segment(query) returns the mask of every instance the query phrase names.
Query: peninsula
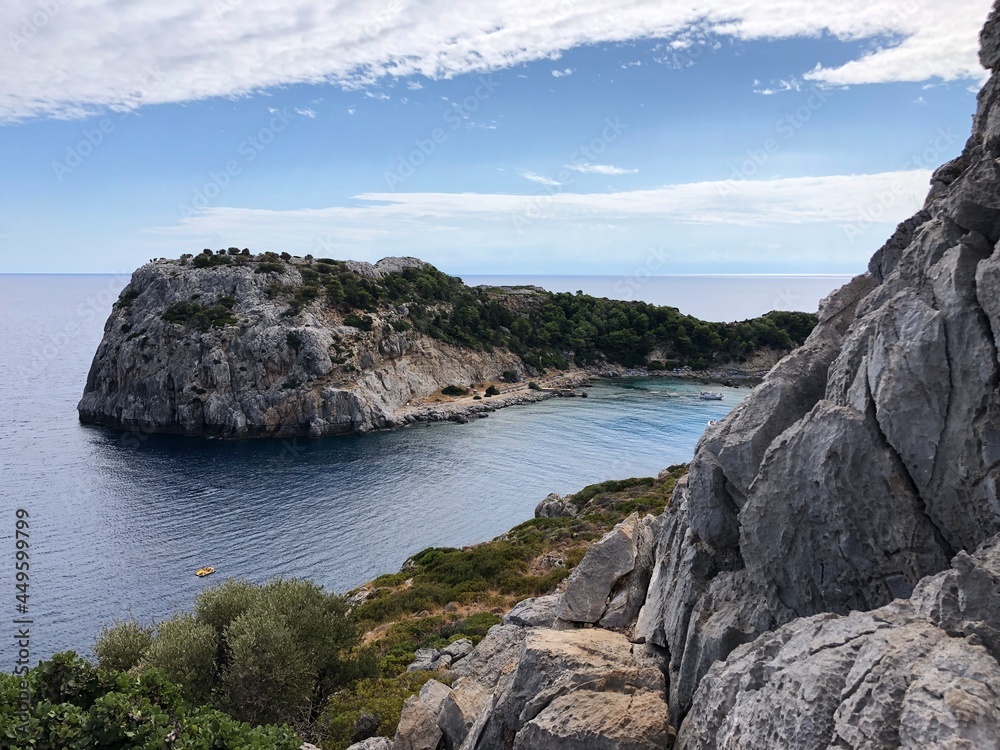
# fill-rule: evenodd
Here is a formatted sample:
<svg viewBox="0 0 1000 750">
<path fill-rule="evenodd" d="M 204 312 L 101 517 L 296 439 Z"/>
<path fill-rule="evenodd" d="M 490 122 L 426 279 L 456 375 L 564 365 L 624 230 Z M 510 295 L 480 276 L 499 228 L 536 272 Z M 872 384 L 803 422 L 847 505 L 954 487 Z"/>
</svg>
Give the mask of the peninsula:
<svg viewBox="0 0 1000 750">
<path fill-rule="evenodd" d="M 257 254 L 234 248 L 151 261 L 136 271 L 110 314 L 78 408 L 81 421 L 143 431 L 238 438 L 361 433 L 439 419 L 462 419 L 506 405 L 538 400 L 593 376 L 641 366 L 653 371 L 724 366 L 760 369 L 804 341 L 816 323 L 816 315 L 780 311 L 739 323 L 708 323 L 680 313 L 676 308 L 549 292 L 537 287 L 472 287 L 415 258 L 386 258 L 375 264 L 270 253 Z"/>
</svg>

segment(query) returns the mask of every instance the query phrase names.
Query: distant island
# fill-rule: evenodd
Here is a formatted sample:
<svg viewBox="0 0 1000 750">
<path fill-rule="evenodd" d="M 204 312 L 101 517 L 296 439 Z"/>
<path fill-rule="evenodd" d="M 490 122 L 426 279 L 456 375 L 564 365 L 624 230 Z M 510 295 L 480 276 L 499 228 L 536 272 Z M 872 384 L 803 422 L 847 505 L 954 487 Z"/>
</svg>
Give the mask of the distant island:
<svg viewBox="0 0 1000 750">
<path fill-rule="evenodd" d="M 552 293 L 537 287 L 471 287 L 416 258 L 386 258 L 375 264 L 267 252 L 260 254 L 233 248 L 149 262 L 137 270 L 111 311 L 78 408 L 81 421 L 139 430 L 224 437 L 268 437 L 362 433 L 423 420 L 464 418 L 510 404 L 536 400 L 600 374 L 623 374 L 632 367 L 654 372 L 700 371 L 723 367 L 745 373 L 769 368 L 781 355 L 803 342 L 817 323 L 815 314 L 776 311 L 751 320 L 732 323 L 705 322 L 670 307 L 598 298 L 583 294 Z"/>
</svg>

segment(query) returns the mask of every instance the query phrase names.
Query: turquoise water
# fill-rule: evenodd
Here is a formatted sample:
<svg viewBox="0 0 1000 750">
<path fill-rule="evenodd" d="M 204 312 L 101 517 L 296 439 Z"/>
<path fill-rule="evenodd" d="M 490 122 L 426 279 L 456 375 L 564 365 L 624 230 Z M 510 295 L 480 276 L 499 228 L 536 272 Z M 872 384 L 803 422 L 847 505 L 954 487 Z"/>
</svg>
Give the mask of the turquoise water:
<svg viewBox="0 0 1000 750">
<path fill-rule="evenodd" d="M 0 277 L 0 397 L 4 418 L 0 424 L 0 471 L 3 508 L 0 525 L 2 563 L 0 617 L 14 617 L 13 542 L 14 510 L 22 507 L 30 513 L 30 615 L 34 620 L 32 648 L 35 659 L 69 648 L 87 652 L 101 626 L 128 614 L 147 622 L 189 605 L 198 589 L 235 575 L 261 581 L 274 575 L 306 576 L 340 592 L 398 567 L 412 553 L 429 546 L 459 546 L 489 539 L 532 516 L 534 506 L 549 492 L 568 493 L 603 479 L 650 475 L 670 464 L 687 461 L 708 420 L 723 417 L 748 391 L 726 388 L 723 402 L 700 402 L 697 385 L 664 379 L 601 382 L 590 389 L 589 399 L 554 399 L 534 405 L 508 408 L 466 425 L 419 426 L 361 437 L 233 442 L 139 435 L 79 425 L 75 411 L 109 306 L 126 280 L 107 277 Z M 0 645 L 4 670 L 13 662 L 13 645 L 7 638 Z M 219 572 L 207 580 L 196 579 L 194 569 L 212 564 Z"/>
</svg>

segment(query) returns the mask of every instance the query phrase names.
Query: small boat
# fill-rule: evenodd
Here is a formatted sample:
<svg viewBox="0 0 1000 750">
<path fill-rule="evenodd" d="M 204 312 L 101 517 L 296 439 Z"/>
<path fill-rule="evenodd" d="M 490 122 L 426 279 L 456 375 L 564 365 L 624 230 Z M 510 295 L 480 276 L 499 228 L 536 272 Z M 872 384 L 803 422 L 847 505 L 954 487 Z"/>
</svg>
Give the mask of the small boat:
<svg viewBox="0 0 1000 750">
<path fill-rule="evenodd" d="M 199 577 L 204 577 L 209 575 L 215 572 L 215 568 L 210 566 L 206 566 L 199 569 L 194 574 Z"/>
<path fill-rule="evenodd" d="M 721 393 L 706 391 L 702 391 L 698 397 L 702 400 L 709 400 L 716 401 L 723 400 L 723 396 Z"/>
</svg>

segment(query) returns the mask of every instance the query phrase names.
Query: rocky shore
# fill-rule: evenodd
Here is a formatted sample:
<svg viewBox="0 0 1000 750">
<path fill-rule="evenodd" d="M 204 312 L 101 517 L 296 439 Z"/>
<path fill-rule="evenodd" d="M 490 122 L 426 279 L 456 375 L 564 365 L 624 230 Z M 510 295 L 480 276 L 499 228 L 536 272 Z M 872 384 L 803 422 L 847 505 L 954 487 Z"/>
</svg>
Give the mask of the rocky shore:
<svg viewBox="0 0 1000 750">
<path fill-rule="evenodd" d="M 661 515 L 633 514 L 595 543 L 554 596 L 522 602 L 441 680 L 432 681 L 406 703 L 395 738 L 373 738 L 355 748 L 498 750 L 837 748 L 999 748 L 1000 742 L 1000 317 L 1000 12 L 996 5 L 981 35 L 981 62 L 993 74 L 980 93 L 971 137 L 960 156 L 934 172 L 926 204 L 875 253 L 868 270 L 822 302 L 819 324 L 803 346 L 782 360 L 744 402 L 702 437 L 689 470 Z M 572 511 L 552 497 L 538 511 L 547 516 Z"/>
</svg>

